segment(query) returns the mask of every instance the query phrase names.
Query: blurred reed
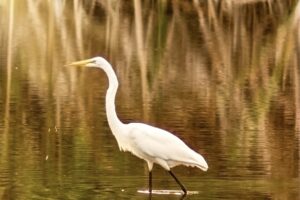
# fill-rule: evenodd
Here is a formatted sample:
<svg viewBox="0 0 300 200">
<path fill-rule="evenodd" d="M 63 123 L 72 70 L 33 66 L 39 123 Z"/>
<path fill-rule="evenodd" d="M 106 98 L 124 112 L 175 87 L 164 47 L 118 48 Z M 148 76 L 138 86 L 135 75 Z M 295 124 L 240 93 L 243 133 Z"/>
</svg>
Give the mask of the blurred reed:
<svg viewBox="0 0 300 200">
<path fill-rule="evenodd" d="M 14 76 L 28 80 L 28 87 L 37 88 L 27 91 L 40 99 L 45 107 L 47 120 L 44 127 L 75 125 L 89 128 L 97 116 L 88 115 L 95 109 L 93 87 L 86 88 L 85 82 L 92 83 L 96 78 L 87 77 L 77 70 L 64 68 L 65 63 L 84 58 L 100 55 L 109 59 L 115 67 L 121 83 L 122 104 L 127 106 L 129 110 L 137 110 L 143 113 L 128 116 L 120 110 L 120 114 L 126 119 L 137 118 L 150 123 L 159 123 L 171 126 L 168 121 L 173 122 L 179 119 L 183 127 L 199 126 L 210 129 L 219 129 L 222 135 L 228 134 L 227 130 L 235 129 L 238 135 L 235 145 L 245 145 L 244 151 L 250 152 L 254 149 L 264 149 L 261 155 L 266 162 L 282 152 L 272 152 L 273 146 L 263 147 L 270 140 L 274 140 L 275 136 L 270 134 L 270 128 L 279 131 L 294 129 L 299 135 L 300 125 L 299 67 L 300 59 L 300 35 L 299 30 L 300 4 L 297 0 L 275 1 L 270 0 L 216 1 L 202 1 L 198 0 L 188 1 L 139 1 L 104 0 L 80 1 L 48 1 L 28 0 L 16 1 L 0 1 L 1 17 L 0 35 L 7 40 L 6 50 L 7 60 L 5 68 L 1 68 L 1 73 L 6 73 L 5 114 L 5 127 L 9 128 L 10 114 L 10 100 L 12 95 L 23 97 L 27 95 L 18 86 L 22 81 L 12 81 Z M 229 137 L 220 137 L 220 149 L 227 153 L 232 144 Z M 163 120 L 159 115 L 162 108 L 169 104 L 176 104 L 176 110 L 165 115 Z M 179 91 L 184 88 L 180 96 L 171 97 L 163 92 L 174 86 Z M 71 121 L 75 112 L 79 110 L 76 114 L 81 121 L 77 123 Z M 193 109 L 197 116 L 191 116 L 189 105 L 194 105 Z M 251 138 L 258 139 L 256 146 L 251 146 Z M 238 130 L 253 130 L 242 135 Z M 56 113 L 46 108 L 55 106 Z M 62 143 L 62 136 L 58 134 L 58 142 Z M 275 159 L 275 165 L 280 166 L 280 160 Z M 22 116 L 27 115 L 24 108 Z M 287 161 L 293 163 L 294 157 Z M 67 107 L 65 102 L 72 102 Z M 58 149 L 59 155 L 64 150 Z M 7 15 L 8 20 L 2 20 Z M 196 98 L 189 98 L 190 94 Z M 199 104 L 193 103 L 196 99 Z M 191 141 L 193 138 L 184 138 Z M 140 91 L 140 96 L 135 92 Z"/>
</svg>

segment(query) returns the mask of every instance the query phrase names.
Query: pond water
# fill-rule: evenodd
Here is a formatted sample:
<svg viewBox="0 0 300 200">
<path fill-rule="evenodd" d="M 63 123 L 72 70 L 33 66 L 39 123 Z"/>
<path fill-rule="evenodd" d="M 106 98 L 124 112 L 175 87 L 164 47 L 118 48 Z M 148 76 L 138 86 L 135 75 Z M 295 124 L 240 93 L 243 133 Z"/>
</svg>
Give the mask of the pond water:
<svg viewBox="0 0 300 200">
<path fill-rule="evenodd" d="M 65 67 L 66 63 L 95 56 L 103 56 L 113 64 L 120 83 L 116 101 L 117 112 L 123 122 L 144 122 L 170 131 L 186 142 L 189 146 L 204 156 L 210 167 L 207 172 L 181 166 L 174 168 L 174 172 L 191 193 L 186 199 L 299 199 L 300 147 L 300 34 L 299 26 L 300 14 L 300 4 L 297 0 L 275 1 L 252 0 L 236 1 L 138 1 L 81 1 L 1 0 L 0 5 L 0 199 L 148 199 L 148 194 L 138 193 L 148 188 L 148 170 L 145 162 L 127 153 L 120 152 L 108 126 L 105 113 L 104 100 L 108 80 L 100 69 L 81 69 Z M 153 171 L 153 188 L 157 190 L 178 190 L 178 184 L 157 164 Z M 156 194 L 151 199 L 181 199 L 178 195 Z"/>
</svg>

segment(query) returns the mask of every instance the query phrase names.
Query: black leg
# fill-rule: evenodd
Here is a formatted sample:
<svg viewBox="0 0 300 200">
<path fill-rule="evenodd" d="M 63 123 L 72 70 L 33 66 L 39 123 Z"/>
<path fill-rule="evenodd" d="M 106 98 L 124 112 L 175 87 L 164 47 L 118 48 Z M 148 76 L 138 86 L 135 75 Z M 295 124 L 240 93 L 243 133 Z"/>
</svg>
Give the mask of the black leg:
<svg viewBox="0 0 300 200">
<path fill-rule="evenodd" d="M 187 194 L 183 194 L 180 198 L 179 200 L 182 200 L 186 198 Z"/>
<path fill-rule="evenodd" d="M 151 195 L 152 191 L 152 171 L 149 171 L 149 192 Z"/>
<path fill-rule="evenodd" d="M 184 193 L 183 195 L 185 196 L 187 194 L 187 190 L 186 189 L 177 178 L 172 172 L 171 170 L 167 172 L 171 173 L 170 174 L 181 188 Z"/>
<path fill-rule="evenodd" d="M 149 171 L 149 200 L 153 199 L 152 198 L 152 171 Z"/>
</svg>

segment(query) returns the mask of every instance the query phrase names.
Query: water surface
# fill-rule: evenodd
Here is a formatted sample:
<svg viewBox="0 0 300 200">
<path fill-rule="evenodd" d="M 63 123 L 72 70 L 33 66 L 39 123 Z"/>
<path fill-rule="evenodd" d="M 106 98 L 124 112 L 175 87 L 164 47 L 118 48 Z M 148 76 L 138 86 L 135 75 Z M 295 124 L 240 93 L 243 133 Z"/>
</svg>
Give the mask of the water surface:
<svg viewBox="0 0 300 200">
<path fill-rule="evenodd" d="M 198 191 L 185 199 L 299 199 L 300 106 L 299 85 L 300 37 L 299 33 L 300 5 L 297 0 L 277 1 L 219 1 L 204 3 L 200 1 L 144 1 L 91 1 L 83 3 L 79 1 L 43 1 L 31 0 L 21 1 L 0 1 L 0 198 L 5 199 L 148 199 L 148 195 L 136 192 L 148 188 L 148 169 L 144 162 L 128 153 L 120 152 L 107 124 L 104 106 L 104 98 L 107 87 L 107 79 L 102 71 L 95 69 L 79 69 L 64 67 L 65 63 L 98 55 L 105 57 L 113 64 L 121 85 L 116 100 L 118 115 L 123 122 L 144 122 L 171 131 L 204 156 L 210 167 L 206 173 L 194 168 L 176 167 L 174 172 L 190 191 Z M 176 183 L 161 167 L 155 165 L 153 173 L 153 187 L 157 190 L 178 190 Z M 153 195 L 153 199 L 181 199 L 175 195 Z"/>
</svg>

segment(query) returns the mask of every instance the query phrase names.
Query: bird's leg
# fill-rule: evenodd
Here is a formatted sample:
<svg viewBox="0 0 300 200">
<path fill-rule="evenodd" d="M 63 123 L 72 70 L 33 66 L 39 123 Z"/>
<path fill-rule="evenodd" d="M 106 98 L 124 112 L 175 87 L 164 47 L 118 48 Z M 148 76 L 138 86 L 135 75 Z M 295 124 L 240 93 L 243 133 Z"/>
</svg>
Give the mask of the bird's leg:
<svg viewBox="0 0 300 200">
<path fill-rule="evenodd" d="M 179 200 L 182 200 L 186 198 L 187 194 L 183 194 L 180 198 Z"/>
<path fill-rule="evenodd" d="M 152 192 L 152 171 L 149 171 L 149 193 L 151 196 Z"/>
<path fill-rule="evenodd" d="M 171 170 L 167 172 L 171 173 L 170 174 L 181 188 L 184 194 L 183 193 L 184 197 L 187 193 L 187 190 L 186 189 L 183 185 L 182 183 L 181 185 L 181 183 L 173 173 Z"/>
</svg>

